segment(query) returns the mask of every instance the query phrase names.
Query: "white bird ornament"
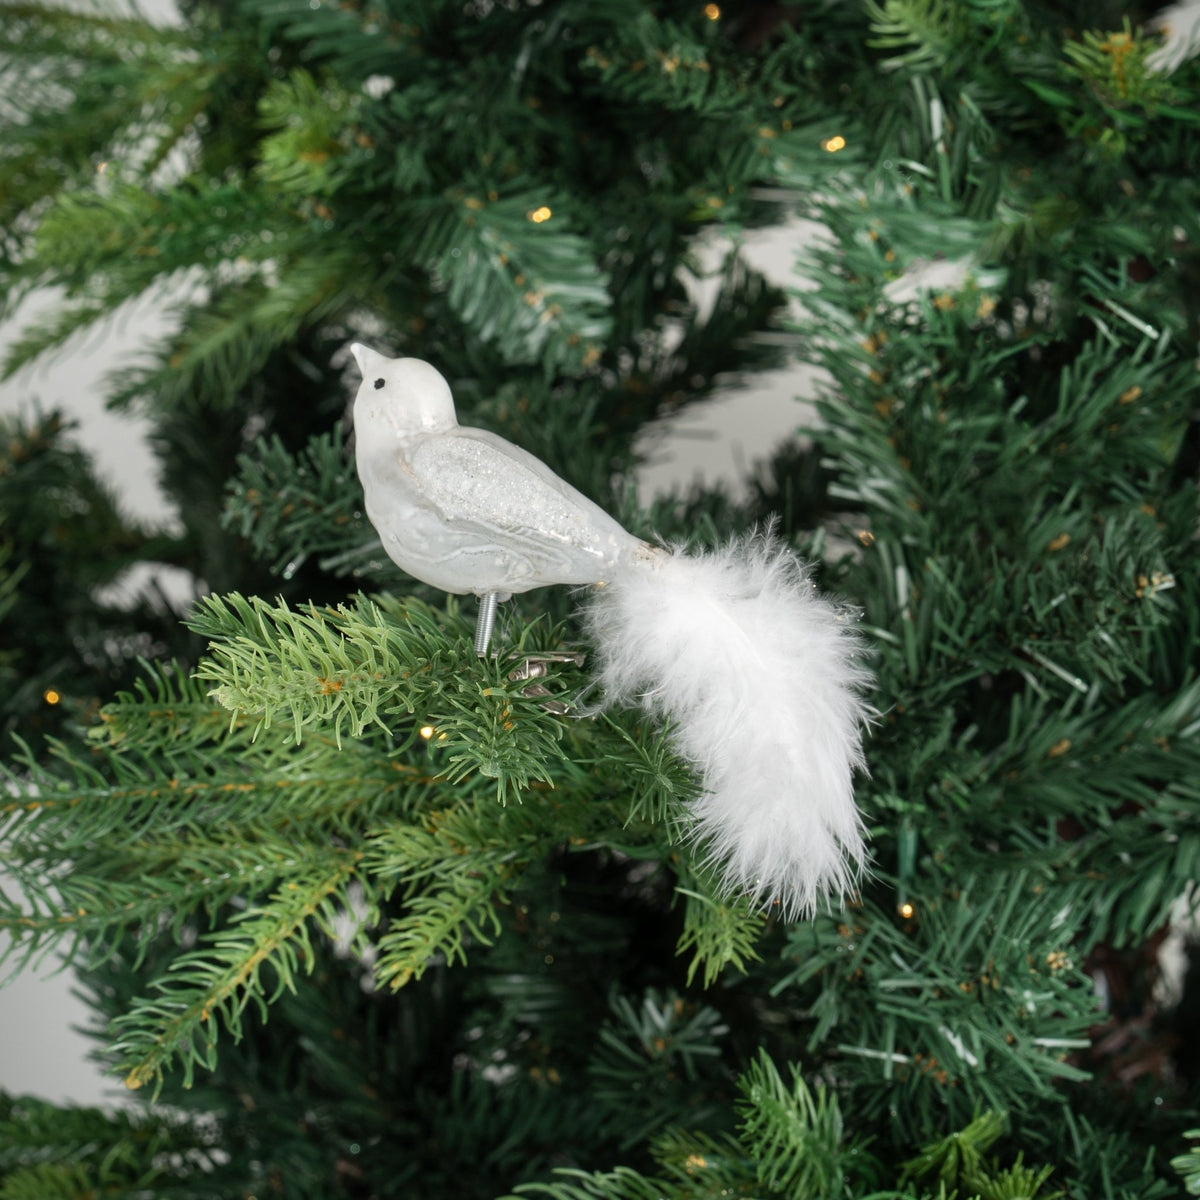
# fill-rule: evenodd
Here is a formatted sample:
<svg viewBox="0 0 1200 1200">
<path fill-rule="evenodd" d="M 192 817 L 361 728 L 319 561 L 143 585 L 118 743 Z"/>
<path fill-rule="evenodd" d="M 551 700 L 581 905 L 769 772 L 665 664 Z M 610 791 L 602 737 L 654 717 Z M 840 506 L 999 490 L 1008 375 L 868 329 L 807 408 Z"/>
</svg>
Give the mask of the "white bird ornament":
<svg viewBox="0 0 1200 1200">
<path fill-rule="evenodd" d="M 413 577 L 444 591 L 481 597 L 475 650 L 486 653 L 498 600 L 551 584 L 597 584 L 584 608 L 586 626 L 596 645 L 597 676 L 609 704 L 639 703 L 653 716 L 670 721 L 673 747 L 699 771 L 703 790 L 687 809 L 688 831 L 717 870 L 727 893 L 747 894 L 754 903 L 778 903 L 787 917 L 813 912 L 820 901 L 850 892 L 865 860 L 862 824 L 853 799 L 853 772 L 864 765 L 860 736 L 873 711 L 862 696 L 871 678 L 860 663 L 861 645 L 844 613 L 820 595 L 790 550 L 765 538 L 748 539 L 702 556 L 660 549 L 637 538 L 531 454 L 488 431 L 458 426 L 451 390 L 436 368 L 416 358 L 391 359 L 356 342 L 350 347 L 363 376 L 354 405 L 356 459 L 367 511 L 390 558 Z"/>
</svg>

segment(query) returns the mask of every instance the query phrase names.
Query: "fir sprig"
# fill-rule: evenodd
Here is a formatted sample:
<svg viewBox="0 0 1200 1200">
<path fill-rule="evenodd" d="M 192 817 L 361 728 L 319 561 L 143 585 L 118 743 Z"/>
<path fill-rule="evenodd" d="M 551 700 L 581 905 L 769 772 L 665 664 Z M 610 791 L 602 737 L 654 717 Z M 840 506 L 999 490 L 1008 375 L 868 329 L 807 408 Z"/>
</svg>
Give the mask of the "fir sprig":
<svg viewBox="0 0 1200 1200">
<path fill-rule="evenodd" d="M 836 1195 L 842 1191 L 843 1119 L 836 1096 L 824 1087 L 812 1090 L 794 1068 L 790 1087 L 784 1082 L 770 1058 L 761 1053 L 738 1081 L 742 1099 L 737 1107 L 741 1118 L 740 1135 L 744 1143 L 756 1148 L 758 1180 L 771 1191 L 780 1194 Z"/>
<path fill-rule="evenodd" d="M 283 990 L 295 990 L 297 977 L 312 970 L 310 920 L 325 936 L 336 937 L 336 922 L 351 902 L 347 891 L 362 855 L 356 851 L 329 848 L 302 867 L 262 905 L 241 912 L 229 928 L 206 935 L 204 947 L 173 960 L 168 974 L 154 985 L 154 990 L 114 1024 L 114 1050 L 127 1066 L 126 1085 L 134 1090 L 150 1083 L 159 1088 L 165 1069 L 178 1060 L 183 1071 L 184 1086 L 189 1086 L 197 1066 L 214 1068 L 220 1027 L 239 1041 L 246 1008 L 254 1005 L 265 1016 L 267 1004 Z"/>
<path fill-rule="evenodd" d="M 489 797 L 429 815 L 424 825 L 402 824 L 379 831 L 367 847 L 365 866 L 389 888 L 397 881 L 405 888 L 406 907 L 379 940 L 376 976 L 395 988 L 420 977 L 433 960 L 465 962 L 468 942 L 488 945 L 501 930 L 497 909 L 504 900 L 506 889 L 529 863 L 557 842 L 584 840 L 590 832 L 604 827 L 605 810 L 570 797 L 560 799 L 550 791 L 532 793 L 520 807 L 500 807 Z"/>
<path fill-rule="evenodd" d="M 836 1043 L 844 1076 L 868 1075 L 895 1100 L 900 1121 L 918 1123 L 929 1107 L 947 1108 L 965 1118 L 973 1104 L 1003 1106 L 1002 1080 L 1010 1071 L 1026 1092 L 1049 1097 L 1058 1081 L 1087 1077 L 1068 1057 L 1087 1045 L 1091 986 L 1076 955 L 1054 924 L 1058 910 L 1029 903 L 1045 886 L 1015 872 L 1007 879 L 987 878 L 935 897 L 918 893 L 892 916 L 868 904 L 862 915 L 818 919 L 810 926 L 791 930 L 785 957 L 795 964 L 775 988 L 804 985 L 826 971 L 819 997 L 812 1005 L 810 1047 Z M 850 1041 L 838 1029 L 855 1030 Z"/>
<path fill-rule="evenodd" d="M 223 523 L 248 541 L 256 555 L 266 560 L 274 572 L 287 578 L 296 573 L 303 560 L 293 556 L 293 546 L 302 545 L 304 558 L 320 556 L 323 569 L 395 583 L 401 576 L 387 558 L 362 510 L 361 492 L 352 480 L 341 429 L 311 438 L 300 455 L 292 455 L 279 437 L 259 440 L 253 451 L 239 458 L 239 475 L 229 488 Z"/>
<path fill-rule="evenodd" d="M 687 872 L 675 891 L 684 899 L 684 926 L 677 945 L 677 954 L 692 952 L 686 980 L 690 985 L 699 971 L 704 988 L 711 987 L 729 967 L 744 973 L 750 964 L 758 959 L 756 945 L 763 932 L 766 919 L 762 913 L 754 911 L 741 897 L 722 896 L 712 876 L 705 871 Z"/>
</svg>

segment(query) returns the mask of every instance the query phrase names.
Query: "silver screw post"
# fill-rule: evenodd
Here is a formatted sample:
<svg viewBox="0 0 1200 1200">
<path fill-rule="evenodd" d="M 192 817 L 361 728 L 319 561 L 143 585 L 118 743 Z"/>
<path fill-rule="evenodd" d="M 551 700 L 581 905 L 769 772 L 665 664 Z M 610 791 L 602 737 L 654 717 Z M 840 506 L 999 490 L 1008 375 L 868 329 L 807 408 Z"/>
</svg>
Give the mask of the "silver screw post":
<svg viewBox="0 0 1200 1200">
<path fill-rule="evenodd" d="M 495 620 L 498 603 L 497 593 L 489 592 L 481 597 L 477 620 L 474 642 L 475 653 L 481 657 L 486 655 Z"/>
</svg>

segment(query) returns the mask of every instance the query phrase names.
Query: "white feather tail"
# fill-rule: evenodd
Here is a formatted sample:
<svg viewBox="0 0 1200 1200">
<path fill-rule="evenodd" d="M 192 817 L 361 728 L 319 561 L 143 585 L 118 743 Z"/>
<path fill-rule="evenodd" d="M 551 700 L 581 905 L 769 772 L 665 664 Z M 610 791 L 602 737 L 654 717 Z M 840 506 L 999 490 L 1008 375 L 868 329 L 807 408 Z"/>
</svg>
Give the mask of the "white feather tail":
<svg viewBox="0 0 1200 1200">
<path fill-rule="evenodd" d="M 678 550 L 642 556 L 594 595 L 585 612 L 598 650 L 598 677 L 609 703 L 640 703 L 648 712 L 671 723 L 674 748 L 699 771 L 704 790 L 689 808 L 690 833 L 702 844 L 730 893 L 746 893 L 757 903 L 778 902 L 788 918 L 813 911 L 824 897 L 838 899 L 852 890 L 865 860 L 862 823 L 854 803 L 852 778 L 855 767 L 864 767 L 860 734 L 873 712 L 861 696 L 871 677 L 857 661 L 861 651 L 849 619 L 819 593 L 788 549 L 756 537 L 695 558 Z"/>
</svg>

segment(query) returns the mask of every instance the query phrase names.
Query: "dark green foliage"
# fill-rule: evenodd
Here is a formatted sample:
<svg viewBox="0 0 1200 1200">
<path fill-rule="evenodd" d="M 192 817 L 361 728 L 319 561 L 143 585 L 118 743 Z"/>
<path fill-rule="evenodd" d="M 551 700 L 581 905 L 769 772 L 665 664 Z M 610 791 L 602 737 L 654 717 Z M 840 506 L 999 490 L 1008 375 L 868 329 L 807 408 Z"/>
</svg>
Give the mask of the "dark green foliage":
<svg viewBox="0 0 1200 1200">
<path fill-rule="evenodd" d="M 66 949 L 105 1021 L 105 1061 L 162 1102 L 126 1117 L 9 1103 L 0 1194 L 333 1197 L 539 1195 L 571 1200 L 785 1197 L 1165 1200 L 1197 1182 L 1185 1139 L 1197 1106 L 1191 991 L 1173 1014 L 1155 1000 L 1154 950 L 1177 902 L 1200 873 L 1200 544 L 1197 540 L 1200 65 L 1155 69 L 1157 39 L 1125 5 L 974 0 L 822 0 L 790 6 L 549 0 L 542 5 L 192 0 L 177 28 L 0 3 L 0 89 L 14 119 L 0 134 L 0 275 L 10 304 L 43 283 L 62 287 L 67 307 L 15 345 L 10 369 L 155 287 L 177 307 L 178 329 L 110 383 L 112 399 L 147 411 L 185 532 L 162 551 L 213 587 L 188 622 L 204 656 L 121 677 L 88 736 L 19 751 L 5 775 L 3 947 L 14 965 Z M 463 417 L 523 444 L 638 531 L 704 546 L 771 520 L 864 617 L 880 713 L 857 794 L 872 837 L 873 871 L 849 906 L 790 927 L 719 889 L 679 827 L 696 784 L 659 731 L 627 712 L 598 715 L 565 588 L 524 595 L 503 614 L 494 659 L 474 656 L 467 607 L 413 584 L 391 565 L 364 516 L 344 431 L 352 338 L 434 361 L 450 379 Z M 637 511 L 629 484 L 637 432 L 735 375 L 777 362 L 789 343 L 823 378 L 814 426 L 757 472 L 750 501 L 697 493 Z M 160 545 L 123 528 L 53 429 L 41 436 L 60 501 L 83 495 L 95 520 L 55 559 L 26 457 L 1 474 L 0 623 L 21 633 L 0 649 L 12 709 L 32 727 L 30 694 L 72 618 L 35 591 L 57 570 L 77 596 Z M 792 214 L 825 226 L 805 252 L 803 312 L 784 334 L 780 295 L 742 262 L 738 233 Z M 684 287 L 698 232 L 729 236 L 715 304 L 702 315 Z"/>
<path fill-rule="evenodd" d="M 464 962 L 468 947 L 493 943 L 524 873 L 565 843 L 659 858 L 651 823 L 621 783 L 624 748 L 642 736 L 613 721 L 563 723 L 582 684 L 577 666 L 548 670 L 532 685 L 514 676 L 513 666 L 548 641 L 547 631 L 530 625 L 509 663 L 476 659 L 464 624 L 410 600 L 299 612 L 235 598 L 208 600 L 192 620 L 213 647 L 191 680 L 164 672 L 107 707 L 91 741 L 104 753 L 99 770 L 85 753 L 61 747 L 49 767 L 23 760 L 29 779 L 9 781 L 29 798 L 5 807 L 6 862 L 26 893 L 25 905 L 6 900 L 0 918 L 19 962 L 63 942 L 94 969 L 123 951 L 122 931 L 130 931 L 138 960 L 165 930 L 200 941 L 180 956 L 114 1024 L 115 1043 L 131 1087 L 161 1080 L 163 1069 L 178 1059 L 189 1082 L 196 1066 L 213 1067 L 221 1032 L 241 1038 L 244 1013 L 300 986 L 314 964 L 314 933 L 333 938 L 344 911 L 362 910 L 354 951 L 371 953 L 376 981 L 395 989 L 420 978 L 434 961 Z M 682 946 L 710 973 L 752 952 L 746 935 L 721 924 L 691 929 Z M 48 879 L 42 866 L 54 855 L 70 856 L 71 871 Z M 391 900 L 399 903 L 383 930 L 374 929 Z M 716 898 L 695 891 L 696 900 L 717 910 Z M 671 813 L 643 802 L 662 822 Z M 209 694 L 201 680 L 221 683 Z"/>
<path fill-rule="evenodd" d="M 6 737 L 13 732 L 39 746 L 73 719 L 88 722 L 115 687 L 130 685 L 139 670 L 138 658 L 184 649 L 188 643 L 164 596 L 146 598 L 133 607 L 101 594 L 137 561 L 174 558 L 175 539 L 138 526 L 122 515 L 60 413 L 52 413 L 31 418 L 0 420 L 0 685 L 0 728 Z"/>
<path fill-rule="evenodd" d="M 72 1200 L 97 1188 L 110 1195 L 148 1195 L 194 1200 L 215 1200 L 220 1194 L 211 1175 L 221 1158 L 214 1132 L 177 1116 L 123 1111 L 111 1113 L 94 1108 L 65 1109 L 31 1098 L 12 1098 L 0 1093 L 0 1164 L 4 1197 L 20 1200 Z"/>
</svg>

